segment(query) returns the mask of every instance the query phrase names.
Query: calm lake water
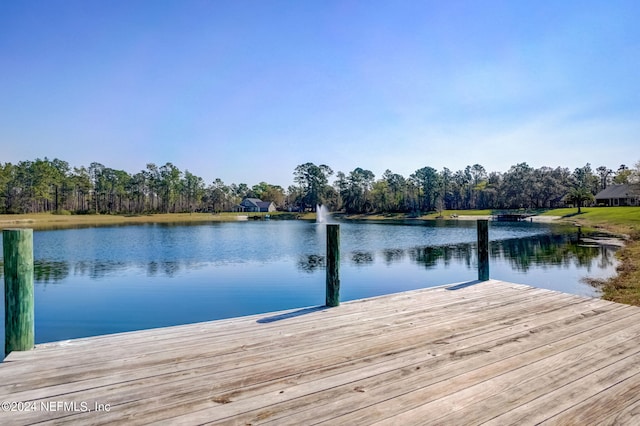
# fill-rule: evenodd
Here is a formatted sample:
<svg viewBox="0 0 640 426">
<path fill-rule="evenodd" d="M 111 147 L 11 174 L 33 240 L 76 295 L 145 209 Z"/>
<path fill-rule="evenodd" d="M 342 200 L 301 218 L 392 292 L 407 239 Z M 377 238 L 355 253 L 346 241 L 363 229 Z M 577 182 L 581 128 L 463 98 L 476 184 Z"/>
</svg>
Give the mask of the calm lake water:
<svg viewBox="0 0 640 426">
<path fill-rule="evenodd" d="M 36 343 L 87 336 L 204 321 L 292 308 L 324 304 L 325 269 L 324 264 L 326 229 L 324 225 L 301 221 L 246 222 L 187 225 L 151 224 L 136 226 L 85 228 L 34 232 Z M 477 279 L 475 222 L 458 221 L 418 223 L 341 223 L 341 301 Z M 614 247 L 586 246 L 578 241 L 577 228 L 531 223 L 491 223 L 490 228 L 490 277 L 582 295 L 597 296 L 596 290 L 580 281 L 583 277 L 608 277 L 615 273 Z"/>
</svg>

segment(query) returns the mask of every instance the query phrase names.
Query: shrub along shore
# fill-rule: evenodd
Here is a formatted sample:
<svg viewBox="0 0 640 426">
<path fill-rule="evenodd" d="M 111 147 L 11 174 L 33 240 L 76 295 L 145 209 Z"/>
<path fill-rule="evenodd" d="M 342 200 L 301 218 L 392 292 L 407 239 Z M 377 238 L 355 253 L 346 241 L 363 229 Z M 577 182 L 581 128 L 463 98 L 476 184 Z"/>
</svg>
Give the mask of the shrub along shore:
<svg viewBox="0 0 640 426">
<path fill-rule="evenodd" d="M 602 291 L 602 297 L 607 300 L 640 306 L 640 207 L 599 207 L 595 208 L 583 208 L 581 214 L 576 214 L 576 209 L 553 209 L 533 217 L 537 221 L 563 221 L 613 234 L 622 237 L 626 245 L 616 253 L 620 262 L 617 268 L 617 275 L 607 280 L 588 280 L 591 284 L 599 287 Z M 132 215 L 59 215 L 43 213 L 42 214 L 0 215 L 0 229 L 23 227 L 39 230 L 84 227 L 129 225 L 149 223 L 171 223 L 178 224 L 235 221 L 239 220 L 238 216 L 261 219 L 266 213 L 187 213 Z M 437 220 L 439 216 L 444 218 L 473 219 L 490 216 L 491 210 L 454 210 L 414 217 L 408 214 L 339 215 L 342 220 L 403 220 L 407 219 L 428 220 Z M 269 213 L 271 219 L 292 219 L 315 220 L 315 214 L 311 213 L 300 214 L 280 212 Z"/>
</svg>

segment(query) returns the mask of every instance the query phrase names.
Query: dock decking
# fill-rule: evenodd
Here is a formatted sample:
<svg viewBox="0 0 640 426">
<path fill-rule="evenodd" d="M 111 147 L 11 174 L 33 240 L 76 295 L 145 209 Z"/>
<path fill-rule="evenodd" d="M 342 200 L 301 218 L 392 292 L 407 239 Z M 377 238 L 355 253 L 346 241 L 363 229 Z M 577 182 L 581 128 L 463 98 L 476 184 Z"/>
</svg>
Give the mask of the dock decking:
<svg viewBox="0 0 640 426">
<path fill-rule="evenodd" d="M 335 308 L 311 308 L 40 345 L 33 351 L 11 353 L 0 367 L 0 401 L 6 401 L 0 414 L 0 424 L 148 424 L 310 425 L 323 423 L 332 425 L 491 424 L 640 424 L 640 308 L 492 280 L 485 282 L 407 292 L 345 303 Z"/>
</svg>

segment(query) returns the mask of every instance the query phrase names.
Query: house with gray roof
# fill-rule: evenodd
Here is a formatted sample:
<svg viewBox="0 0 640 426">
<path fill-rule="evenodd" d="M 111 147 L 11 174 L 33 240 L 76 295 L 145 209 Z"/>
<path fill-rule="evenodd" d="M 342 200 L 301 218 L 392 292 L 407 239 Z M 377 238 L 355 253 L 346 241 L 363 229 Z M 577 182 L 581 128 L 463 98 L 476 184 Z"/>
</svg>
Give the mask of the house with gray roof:
<svg viewBox="0 0 640 426">
<path fill-rule="evenodd" d="M 240 204 L 236 206 L 234 206 L 233 211 L 238 212 L 272 212 L 277 211 L 274 202 L 269 202 L 263 201 L 257 198 L 244 198 Z"/>
<path fill-rule="evenodd" d="M 596 194 L 595 199 L 597 205 L 614 206 L 640 206 L 640 184 L 620 184 L 616 185 L 611 185 Z"/>
</svg>

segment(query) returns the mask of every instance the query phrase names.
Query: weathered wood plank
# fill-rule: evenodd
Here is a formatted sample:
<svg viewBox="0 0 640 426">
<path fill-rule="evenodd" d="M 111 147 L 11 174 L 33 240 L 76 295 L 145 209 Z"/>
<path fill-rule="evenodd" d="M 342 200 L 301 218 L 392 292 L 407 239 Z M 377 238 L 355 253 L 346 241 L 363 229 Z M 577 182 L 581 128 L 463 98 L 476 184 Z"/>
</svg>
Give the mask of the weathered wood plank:
<svg viewBox="0 0 640 426">
<path fill-rule="evenodd" d="M 489 280 L 489 245 L 488 224 L 488 220 L 477 220 L 477 248 L 478 270 L 478 280 L 483 281 Z"/>
<path fill-rule="evenodd" d="M 330 410 L 327 419 L 313 410 L 313 400 L 308 401 L 311 406 L 306 406 L 304 412 L 286 419 L 288 424 L 323 419 L 330 422 L 350 424 L 362 422 L 366 423 L 376 418 L 383 418 L 396 408 L 396 397 L 403 395 L 414 389 L 422 389 L 432 385 L 438 386 L 443 393 L 456 391 L 454 379 L 480 368 L 509 358 L 522 356 L 526 351 L 532 350 L 537 357 L 558 353 L 574 346 L 590 342 L 596 337 L 604 337 L 617 330 L 620 324 L 607 324 L 596 330 L 589 328 L 577 334 L 575 329 L 569 331 L 563 328 L 564 333 L 568 331 L 568 338 L 552 343 L 548 336 L 532 328 L 535 332 L 528 343 L 526 334 L 512 336 L 493 342 L 482 344 L 461 352 L 461 358 L 454 360 L 446 359 L 444 364 L 422 364 L 419 372 L 413 372 L 409 378 L 401 377 L 397 382 L 387 377 L 378 382 L 359 381 L 351 386 L 366 389 L 366 395 L 353 394 L 348 397 L 334 395 Z M 363 417 L 376 408 L 379 410 L 371 418 Z M 422 402 L 431 401 L 431 394 L 429 393 Z M 428 391 L 437 394 L 437 388 L 431 387 Z M 340 389 L 341 394 L 349 394 L 348 389 Z M 374 407 L 377 402 L 388 405 Z M 362 407 L 360 414 L 354 411 Z M 293 407 L 288 407 L 288 411 L 294 411 Z M 322 409 L 320 404 L 315 409 Z M 463 381 L 461 389 L 466 385 Z M 337 417 L 345 413 L 344 417 Z"/>
<path fill-rule="evenodd" d="M 637 424 L 640 419 L 640 390 L 636 382 L 637 376 L 633 377 L 634 382 L 630 387 L 628 383 L 619 384 L 624 388 L 622 398 L 627 399 L 625 395 L 630 395 L 633 402 L 622 408 L 618 407 L 618 411 L 611 414 L 610 416 L 599 421 L 601 425 L 630 425 Z M 615 393 L 612 398 L 616 399 Z M 635 392 L 635 398 L 632 397 Z M 608 394 L 606 397 L 611 398 Z"/>
<path fill-rule="evenodd" d="M 478 369 L 467 375 L 458 377 L 446 386 L 447 394 L 438 398 L 432 388 L 424 389 L 433 400 L 425 404 L 422 390 L 408 394 L 406 399 L 415 401 L 416 407 L 379 424 L 397 424 L 410 425 L 425 424 L 424 419 L 429 419 L 428 423 L 439 424 L 481 423 L 489 420 L 533 399 L 573 382 L 578 377 L 589 375 L 615 362 L 628 357 L 638 352 L 637 342 L 632 338 L 640 333 L 640 324 L 631 329 L 627 329 L 610 334 L 599 339 L 590 340 L 579 345 L 550 356 L 543 355 L 540 351 L 534 351 L 500 361 L 484 369 Z M 459 380 L 460 388 L 456 390 L 455 385 Z"/>
<path fill-rule="evenodd" d="M 3 256 L 5 312 L 5 336 L 4 355 L 8 354 L 13 351 L 26 351 L 33 348 L 35 335 L 34 324 L 34 285 L 33 280 L 34 276 L 33 255 L 33 229 L 6 229 L 2 231 L 3 239 Z"/>
<path fill-rule="evenodd" d="M 278 424 L 425 424 L 430 420 L 435 424 L 530 422 L 531 418 L 558 424 L 578 419 L 603 423 L 630 419 L 638 411 L 638 400 L 640 317 L 639 308 L 491 280 L 475 285 L 421 290 L 345 303 L 329 310 L 289 311 L 170 328 L 83 339 L 48 345 L 21 354 L 0 365 L 0 399 L 44 402 L 83 401 L 111 404 L 109 412 L 89 413 L 62 411 L 30 413 L 0 413 L 0 423 L 25 424 L 40 422 L 55 424 Z M 258 322 L 272 316 L 277 320 Z"/>
<path fill-rule="evenodd" d="M 436 355 L 434 350 L 434 353 L 425 353 L 422 357 L 414 358 L 414 362 L 418 362 L 422 359 L 426 358 L 428 359 Z M 234 396 L 234 402 L 238 400 L 239 397 L 247 395 L 248 391 L 247 388 L 241 392 L 237 392 Z M 367 363 L 363 370 L 365 374 L 369 374 L 371 369 L 373 368 L 373 363 Z M 263 395 L 253 401 L 258 404 L 265 404 L 265 399 L 264 395 Z M 352 372 L 345 376 L 345 378 L 350 381 L 353 380 L 352 376 L 354 373 Z M 399 368 L 398 361 L 395 362 L 396 365 L 391 367 L 392 369 Z M 290 389 L 287 389 L 287 395 L 292 395 Z M 401 359 L 404 357 L 402 355 L 398 355 L 396 359 Z M 177 412 L 172 408 L 169 410 L 174 414 Z M 305 379 L 310 375 L 303 372 Z M 288 382 L 284 385 L 290 387 L 291 383 Z M 407 360 L 406 358 L 402 360 L 403 365 Z M 317 391 L 317 389 L 315 389 L 310 392 L 313 393 Z M 224 408 L 232 406 L 230 405 L 225 405 Z M 390 363 L 386 363 L 390 365 Z M 236 406 L 234 403 L 234 407 Z"/>
<path fill-rule="evenodd" d="M 572 424 L 597 425 L 615 424 L 619 425 L 630 424 L 638 424 L 640 419 L 640 381 L 640 374 L 636 374 L 606 389 L 604 394 L 599 393 L 547 420 L 541 424 L 568 425 Z"/>
<path fill-rule="evenodd" d="M 525 422 L 536 424 L 540 423 L 582 402 L 596 394 L 600 394 L 598 401 L 608 394 L 607 390 L 624 381 L 634 384 L 635 380 L 627 380 L 640 373 L 640 351 L 635 353 L 596 371 L 589 375 L 582 375 L 576 380 L 562 387 L 551 390 L 540 397 L 515 409 L 494 418 L 485 424 L 490 425 L 515 424 Z M 619 409 L 625 406 L 618 405 Z"/>
<path fill-rule="evenodd" d="M 171 412 L 169 413 L 174 415 L 179 412 L 177 408 L 168 406 L 167 410 Z M 238 394 L 234 394 L 233 397 L 234 396 L 233 400 L 236 401 L 237 397 L 239 397 L 241 393 L 242 392 L 238 392 Z M 258 403 L 260 404 L 264 404 L 264 397 L 258 399 Z M 478 351 L 470 351 L 472 352 L 479 353 L 483 353 L 486 351 L 484 350 L 480 350 Z M 505 346 L 503 345 L 507 344 L 503 341 L 498 343 L 500 347 L 501 346 Z M 188 410 L 192 411 L 195 408 L 192 406 L 188 406 Z M 443 361 L 448 362 L 449 357 L 445 357 Z M 160 414 L 156 412 L 155 412 L 154 413 L 150 413 L 151 416 Z M 210 418 L 211 413 L 207 413 L 205 417 Z M 291 391 L 287 390 L 287 395 L 291 395 Z M 459 359 L 463 359 L 466 357 L 464 356 L 460 356 Z M 231 405 L 225 405 L 224 408 L 229 407 L 231 407 Z M 132 411 L 135 412 L 139 411 L 137 408 Z M 482 340 L 483 341 L 487 338 L 483 336 Z M 220 410 L 223 408 L 216 408 L 216 410 Z M 386 378 L 384 382 L 389 382 Z M 314 394 L 313 399 L 317 398 Z M 431 358 L 430 354 L 427 358 Z M 531 334 L 530 333 L 529 334 L 527 330 L 527 335 Z M 563 324 L 567 322 L 565 321 L 564 320 Z M 514 341 L 516 340 L 512 339 L 510 339 Z M 510 332 L 513 334 L 513 331 Z M 175 396 L 174 394 L 174 398 L 175 400 Z M 175 391 L 179 391 L 179 388 L 178 390 Z M 301 371 L 304 372 L 304 370 Z"/>
<path fill-rule="evenodd" d="M 340 255 L 340 229 L 338 224 L 327 224 L 326 227 L 327 238 L 326 243 L 326 298 L 325 305 L 331 307 L 337 307 L 340 303 L 340 279 L 339 275 Z"/>
</svg>

